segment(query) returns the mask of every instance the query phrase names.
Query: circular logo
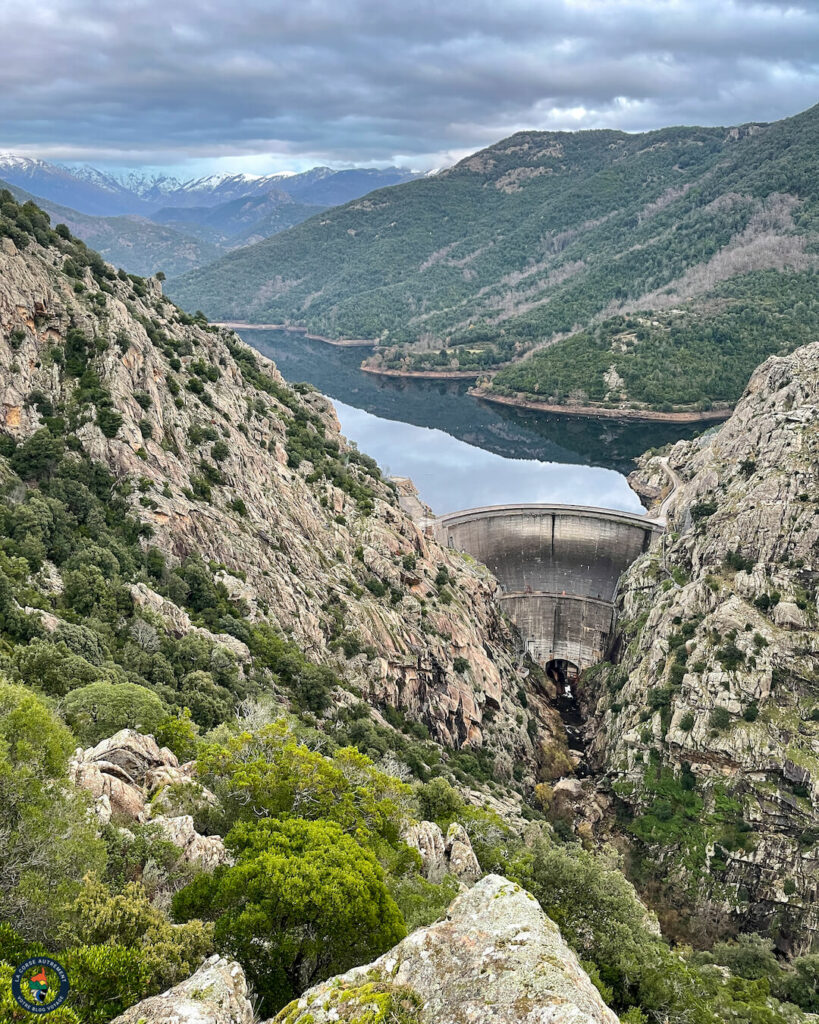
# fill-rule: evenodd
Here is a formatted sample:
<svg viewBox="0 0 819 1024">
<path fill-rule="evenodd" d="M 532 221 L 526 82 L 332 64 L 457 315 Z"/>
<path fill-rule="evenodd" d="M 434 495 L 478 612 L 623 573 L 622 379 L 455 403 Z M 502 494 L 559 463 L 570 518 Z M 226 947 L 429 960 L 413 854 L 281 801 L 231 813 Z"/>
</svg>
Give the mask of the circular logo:
<svg viewBox="0 0 819 1024">
<path fill-rule="evenodd" d="M 17 967 L 12 978 L 11 990 L 16 1002 L 24 1009 L 33 1014 L 47 1014 L 55 1010 L 63 1004 L 69 992 L 70 986 L 67 974 L 63 966 L 48 956 L 36 956 L 28 959 Z"/>
</svg>

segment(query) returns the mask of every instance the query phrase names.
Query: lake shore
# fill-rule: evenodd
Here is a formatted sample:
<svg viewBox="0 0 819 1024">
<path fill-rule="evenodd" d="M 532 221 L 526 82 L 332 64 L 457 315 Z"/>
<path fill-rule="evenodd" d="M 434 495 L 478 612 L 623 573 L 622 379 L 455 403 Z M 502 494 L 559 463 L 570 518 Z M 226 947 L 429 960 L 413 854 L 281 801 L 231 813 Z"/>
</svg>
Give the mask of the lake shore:
<svg viewBox="0 0 819 1024">
<path fill-rule="evenodd" d="M 471 380 L 487 376 L 487 371 L 423 370 L 407 370 L 391 369 L 374 367 L 362 364 L 360 368 L 362 372 L 385 377 L 412 379 L 447 380 Z"/>
<path fill-rule="evenodd" d="M 473 397 L 492 403 L 560 415 L 588 418 L 598 418 L 615 419 L 623 421 L 635 421 L 680 423 L 719 422 L 728 419 L 732 412 L 732 408 L 670 412 L 647 409 L 615 409 L 596 406 L 564 405 L 495 394 L 479 387 L 473 387 L 466 392 Z"/>
<path fill-rule="evenodd" d="M 227 328 L 238 331 L 269 330 L 279 330 L 303 334 L 306 340 L 314 340 L 337 347 L 349 348 L 354 347 L 375 347 L 376 341 L 361 339 L 333 339 L 323 336 L 309 333 L 306 327 L 292 326 L 285 324 L 260 324 L 235 321 L 228 322 L 214 322 L 214 326 Z"/>
</svg>

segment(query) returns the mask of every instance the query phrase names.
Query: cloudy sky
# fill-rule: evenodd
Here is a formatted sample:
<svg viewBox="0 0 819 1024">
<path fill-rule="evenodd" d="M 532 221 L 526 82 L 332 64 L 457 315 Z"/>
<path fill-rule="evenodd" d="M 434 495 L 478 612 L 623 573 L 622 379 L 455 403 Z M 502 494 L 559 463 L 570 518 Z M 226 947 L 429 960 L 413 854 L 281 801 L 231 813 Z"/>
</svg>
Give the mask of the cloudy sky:
<svg viewBox="0 0 819 1024">
<path fill-rule="evenodd" d="M 0 7 L 0 150 L 107 166 L 161 166 L 193 171 L 301 169 L 321 162 L 335 165 L 396 163 L 421 170 L 444 164 L 519 129 L 615 127 L 633 131 L 675 123 L 727 124 L 789 116 L 819 101 L 819 0 L 475 0 L 87 0 L 2 0 Z"/>
</svg>

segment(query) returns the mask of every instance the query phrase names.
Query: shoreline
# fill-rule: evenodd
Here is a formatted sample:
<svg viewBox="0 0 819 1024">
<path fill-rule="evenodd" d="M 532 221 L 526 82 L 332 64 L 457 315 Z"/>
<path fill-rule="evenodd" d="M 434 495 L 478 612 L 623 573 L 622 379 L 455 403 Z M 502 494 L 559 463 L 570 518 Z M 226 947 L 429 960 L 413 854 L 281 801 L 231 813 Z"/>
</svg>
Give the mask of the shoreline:
<svg viewBox="0 0 819 1024">
<path fill-rule="evenodd" d="M 213 321 L 213 326 L 227 328 L 236 331 L 261 330 L 268 330 L 287 331 L 302 334 L 306 340 L 313 340 L 339 347 L 375 347 L 376 341 L 360 339 L 333 339 L 318 335 L 308 333 L 308 328 L 281 324 L 259 324 L 234 321 L 219 322 Z"/>
<path fill-rule="evenodd" d="M 421 370 L 403 370 L 372 367 L 362 364 L 360 370 L 366 373 L 387 377 L 413 379 L 432 379 L 471 380 L 488 376 L 487 371 Z"/>
<path fill-rule="evenodd" d="M 649 409 L 612 409 L 593 406 L 561 405 L 494 394 L 474 386 L 466 392 L 472 397 L 494 403 L 535 411 L 545 412 L 558 415 L 640 421 L 674 422 L 679 423 L 717 422 L 727 420 L 732 412 L 733 408 L 700 411 L 663 412 Z"/>
</svg>

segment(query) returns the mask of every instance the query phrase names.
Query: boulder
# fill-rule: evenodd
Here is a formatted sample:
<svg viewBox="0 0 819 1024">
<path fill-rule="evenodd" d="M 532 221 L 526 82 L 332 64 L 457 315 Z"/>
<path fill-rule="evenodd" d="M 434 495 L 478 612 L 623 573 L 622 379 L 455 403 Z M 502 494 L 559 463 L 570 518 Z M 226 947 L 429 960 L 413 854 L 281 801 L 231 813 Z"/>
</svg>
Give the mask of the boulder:
<svg viewBox="0 0 819 1024">
<path fill-rule="evenodd" d="M 422 872 L 425 878 L 432 882 L 439 882 L 447 872 L 448 865 L 443 834 L 439 826 L 433 822 L 423 821 L 407 828 L 402 837 L 407 845 L 419 851 L 422 861 Z"/>
<path fill-rule="evenodd" d="M 468 834 L 460 823 L 451 823 L 445 839 L 439 826 L 433 822 L 423 821 L 407 828 L 402 837 L 408 846 L 418 850 L 422 859 L 422 873 L 427 880 L 436 883 L 441 881 L 445 875 L 451 874 L 467 885 L 471 884 L 481 876 L 481 867 L 473 850 Z"/>
<path fill-rule="evenodd" d="M 141 1001 L 116 1018 L 110 1024 L 253 1024 L 254 1018 L 252 1006 L 249 1000 L 246 980 L 240 964 L 217 956 L 210 957 L 189 979 L 159 995 Z"/>
<path fill-rule="evenodd" d="M 212 870 L 220 865 L 232 862 L 220 836 L 203 836 L 195 830 L 192 816 L 186 815 L 175 817 L 167 817 L 160 815 L 151 819 L 151 824 L 158 825 L 165 837 L 183 851 L 184 859 L 191 863 L 198 863 L 204 870 Z"/>
<path fill-rule="evenodd" d="M 140 821 L 145 819 L 145 800 L 141 788 L 115 765 L 106 762 L 82 761 L 83 750 L 79 749 L 69 765 L 69 776 L 75 785 L 90 792 L 95 799 L 95 812 L 102 824 L 107 824 L 112 816 Z"/>
<path fill-rule="evenodd" d="M 75 785 L 89 791 L 98 802 L 98 816 L 103 823 L 112 816 L 144 821 L 146 811 L 143 785 L 149 773 L 161 768 L 178 769 L 178 762 L 174 754 L 166 748 L 160 748 L 152 736 L 142 734 L 130 729 L 124 729 L 89 749 L 78 748 L 69 764 L 69 774 Z M 99 804 L 101 797 L 107 797 L 108 804 Z"/>
<path fill-rule="evenodd" d="M 445 844 L 445 848 L 449 863 L 449 872 L 466 884 L 471 884 L 478 880 L 482 874 L 480 865 L 474 852 L 468 835 L 464 827 L 459 823 L 452 823 L 448 829 Z"/>
<path fill-rule="evenodd" d="M 163 766 L 178 767 L 178 759 L 168 748 L 160 748 L 153 736 L 142 734 L 132 729 L 124 729 L 83 752 L 83 760 L 88 761 L 112 763 L 125 771 L 134 782 L 141 784 L 150 770 Z"/>
<path fill-rule="evenodd" d="M 416 931 L 370 965 L 359 967 L 312 988 L 280 1012 L 269 1024 L 326 1024 L 332 1022 L 389 1019 L 388 1011 L 403 1020 L 426 1024 L 616 1024 L 619 1020 L 607 1006 L 555 926 L 531 894 L 499 875 L 488 875 L 452 901 L 445 920 Z"/>
</svg>

